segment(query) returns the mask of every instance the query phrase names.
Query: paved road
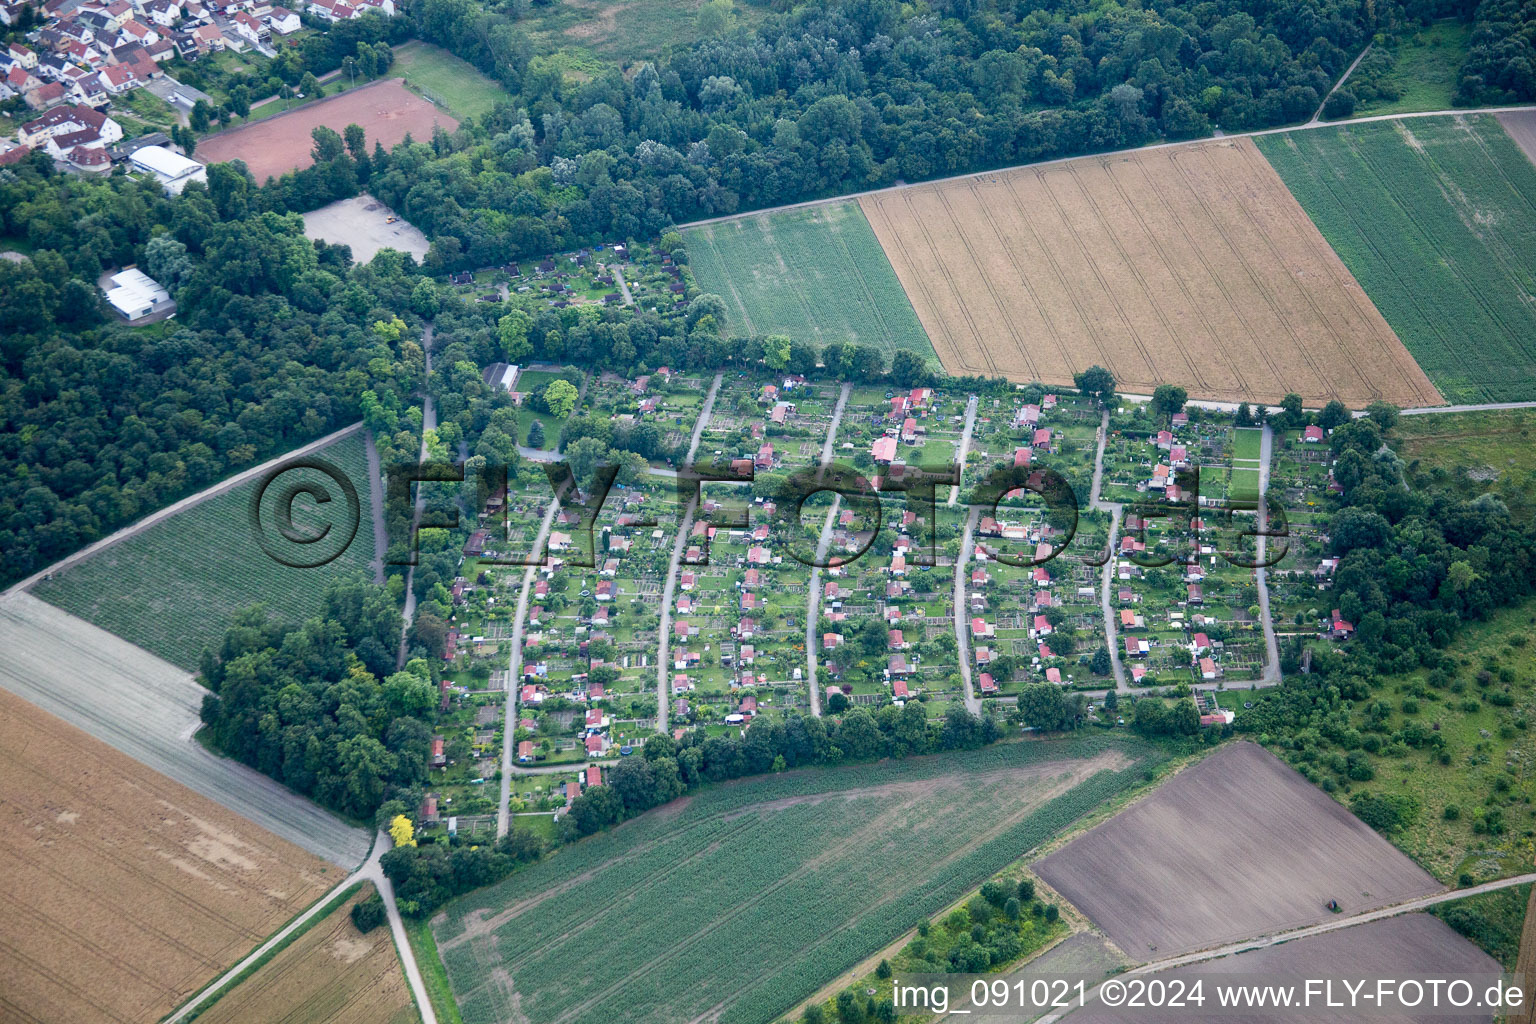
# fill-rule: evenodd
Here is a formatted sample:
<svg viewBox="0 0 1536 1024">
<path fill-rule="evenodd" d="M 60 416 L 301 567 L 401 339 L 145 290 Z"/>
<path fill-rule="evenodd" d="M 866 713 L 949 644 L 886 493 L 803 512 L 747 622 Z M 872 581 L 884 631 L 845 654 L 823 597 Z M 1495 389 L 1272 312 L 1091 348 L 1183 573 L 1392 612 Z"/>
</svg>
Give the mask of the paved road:
<svg viewBox="0 0 1536 1024">
<path fill-rule="evenodd" d="M 321 912 L 335 895 L 360 882 L 372 882 L 384 901 L 389 925 L 408 983 L 424 1024 L 437 1024 L 437 1020 L 406 934 L 390 881 L 383 874 L 379 859 L 393 847 L 389 834 L 380 831 L 375 838 L 372 852 L 365 863 L 288 924 L 165 1019 L 164 1024 L 177 1024 L 227 986 L 264 955 Z"/>
<path fill-rule="evenodd" d="M 207 692 L 190 674 L 112 634 L 24 593 L 0 598 L 0 687 L 55 715 L 154 770 L 333 864 L 350 869 L 367 855 L 368 836 L 271 779 L 238 762 L 218 757 L 192 738 L 199 727 L 201 703 Z"/>
<path fill-rule="evenodd" d="M 1175 968 L 1222 958 L 1250 950 L 1259 949 L 1361 925 L 1383 919 L 1425 910 L 1439 904 L 1536 881 L 1536 873 L 1529 873 L 1469 887 L 1451 890 L 1372 911 L 1340 917 L 1320 924 L 1278 933 L 1256 936 L 1209 950 L 1181 955 L 1147 963 L 1131 969 L 1120 976 L 1157 973 Z M 1038 1024 L 1049 1024 L 1070 1015 L 1071 1009 L 1040 1018 Z"/>
<path fill-rule="evenodd" d="M 970 645 L 969 620 L 966 610 L 965 592 L 968 566 L 974 547 L 974 534 L 981 512 L 980 506 L 971 506 L 962 535 L 960 550 L 955 565 L 953 601 L 958 663 L 962 679 L 965 708 L 974 714 L 981 714 L 981 702 L 975 695 L 972 677 L 972 661 Z"/>
<path fill-rule="evenodd" d="M 531 563 L 525 570 L 516 608 L 511 639 L 504 722 L 504 734 L 501 764 L 501 787 L 498 808 L 497 837 L 505 836 L 509 828 L 509 811 L 513 770 L 513 739 L 517 718 L 517 707 L 521 684 L 524 634 L 531 591 L 539 566 Z M 560 510 L 560 503 L 557 497 L 551 497 L 532 549 L 534 557 L 544 551 L 546 542 Z"/>
<path fill-rule="evenodd" d="M 1536 408 L 1536 401 L 1452 405 L 1433 407 L 1420 407 L 1400 410 L 1400 415 L 1431 415 L 1436 414 L 1525 409 Z M 1361 411 L 1354 414 L 1356 419 L 1367 414 Z"/>
<path fill-rule="evenodd" d="M 1261 622 L 1266 648 L 1266 661 L 1260 681 L 1272 684 L 1280 682 L 1281 674 L 1278 646 L 1274 630 L 1267 579 L 1267 570 L 1261 567 L 1256 570 L 1256 579 Z M 1263 536 L 1268 524 L 1266 495 L 1268 489 L 1273 443 L 1273 429 L 1267 424 L 1262 428 L 1259 476 L 1258 528 L 1259 534 L 1256 540 L 1257 561 L 1261 564 L 1265 561 L 1267 537 Z"/>
<path fill-rule="evenodd" d="M 1123 518 L 1123 507 L 1121 503 L 1108 502 L 1101 499 L 1104 455 L 1106 450 L 1110 415 L 1107 408 L 1103 411 L 1098 434 L 1095 461 L 1090 493 L 1090 508 L 1111 513 L 1111 521 L 1107 537 L 1106 560 L 1101 571 L 1101 607 L 1104 623 L 1106 644 L 1109 651 L 1116 691 L 1128 692 L 1118 636 L 1118 620 L 1110 596 L 1115 580 L 1116 556 L 1118 534 Z"/>
<path fill-rule="evenodd" d="M 819 613 L 821 590 L 821 570 L 813 565 L 809 585 L 806 626 L 807 690 L 812 716 L 821 717 L 820 690 L 818 682 L 818 649 L 815 633 Z M 832 463 L 835 439 L 851 390 L 851 384 L 843 383 L 828 431 L 824 440 L 817 477 L 819 482 L 824 468 Z M 826 518 L 819 538 L 815 563 L 825 562 L 840 504 L 840 496 L 836 496 Z"/>
<path fill-rule="evenodd" d="M 634 300 L 626 282 L 619 267 L 615 265 L 611 268 L 616 282 L 621 292 L 623 299 L 624 305 L 634 305 Z"/>
<path fill-rule="evenodd" d="M 992 169 L 854 192 L 823 198 L 758 209 L 741 213 L 701 219 L 677 225 L 682 229 L 793 210 L 809 208 L 941 183 L 980 178 L 999 173 L 1010 168 Z M 1222 139 L 1248 138 L 1350 124 L 1482 113 L 1493 114 L 1529 110 L 1533 105 L 1513 105 L 1441 110 L 1410 113 L 1376 115 L 1351 119 L 1347 122 L 1309 122 L 1297 125 L 1221 135 Z M 1108 161 L 1123 155 L 1190 145 L 1211 141 L 1211 137 L 1160 143 L 1095 154 L 1083 154 L 1018 165 L 1038 168 L 1093 157 Z"/>
<path fill-rule="evenodd" d="M 437 421 L 435 406 L 426 386 L 432 371 L 432 347 L 434 335 L 434 325 L 430 321 L 424 327 L 421 340 L 424 351 L 425 369 L 422 394 L 423 409 L 422 437 L 418 458 L 419 464 L 425 464 L 428 457 L 427 432 L 436 429 Z M 404 668 L 407 656 L 407 638 L 414 619 L 417 602 L 414 592 L 414 564 L 407 567 L 402 632 L 397 658 L 397 668 Z M 412 521 L 412 538 L 414 538 L 424 512 L 426 495 L 424 487 L 418 482 Z"/>
<path fill-rule="evenodd" d="M 293 459 L 316 452 L 362 429 L 364 425 L 357 423 L 329 434 L 297 449 L 290 451 L 233 475 L 206 489 L 165 507 L 37 572 L 6 589 L 0 597 L 8 597 L 30 589 L 45 576 L 65 570 L 142 531 L 205 500 L 224 493 Z"/>
<path fill-rule="evenodd" d="M 976 413 L 978 405 L 978 399 L 976 395 L 970 395 L 968 402 L 965 417 L 963 431 L 958 453 L 957 463 L 960 468 L 959 482 L 952 487 L 947 504 L 950 508 L 957 504 L 960 493 L 960 486 L 964 482 L 963 475 L 970 447 Z"/>
<path fill-rule="evenodd" d="M 663 592 L 658 632 L 657 697 L 658 704 L 657 732 L 664 735 L 668 733 L 670 660 L 671 618 L 676 582 L 697 507 L 700 492 L 696 490 L 691 493 L 682 515 L 670 559 Z M 723 373 L 717 373 L 713 379 L 695 424 L 684 463 L 692 464 L 723 380 Z M 669 474 L 676 477 L 675 470 Z"/>
</svg>

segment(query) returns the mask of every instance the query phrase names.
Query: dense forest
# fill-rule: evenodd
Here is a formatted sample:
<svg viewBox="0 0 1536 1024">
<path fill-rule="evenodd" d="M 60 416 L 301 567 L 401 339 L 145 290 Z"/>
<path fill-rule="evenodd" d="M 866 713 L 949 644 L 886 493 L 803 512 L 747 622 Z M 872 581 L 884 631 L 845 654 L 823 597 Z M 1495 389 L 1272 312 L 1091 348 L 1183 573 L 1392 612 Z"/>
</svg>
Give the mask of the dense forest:
<svg viewBox="0 0 1536 1024">
<path fill-rule="evenodd" d="M 1468 58 L 1462 69 L 1458 86 L 1457 102 L 1467 105 L 1536 101 L 1536 6 L 1524 0 L 1482 0 L 1476 11 L 1474 32 Z"/>
<path fill-rule="evenodd" d="M 1082 3 L 1039 5 L 963 0 L 914 7 L 881 0 L 807 5 L 699 43 L 623 73 L 616 67 L 580 83 L 569 82 L 557 64 L 540 56 L 513 17 L 467 0 L 423 0 L 411 8 L 416 34 L 455 52 L 508 86 L 517 104 L 501 106 L 478 127 L 413 148 L 368 186 L 435 239 L 429 265 L 438 270 L 490 265 L 600 240 L 656 235 L 672 222 L 986 167 L 1206 134 L 1215 127 L 1242 131 L 1304 120 L 1372 33 L 1398 19 L 1453 13 L 1442 4 L 1272 3 L 1235 2 L 1098 8 Z"/>
<path fill-rule="evenodd" d="M 384 259 L 353 270 L 343 250 L 307 241 L 298 216 L 254 212 L 247 201 L 248 183 L 228 167 L 215 167 L 207 190 L 195 187 L 177 199 L 167 198 L 156 183 L 116 176 L 100 180 L 55 174 L 42 154 L 0 173 L 0 235 L 26 240 L 30 259 L 0 262 L 0 547 L 6 554 L 2 582 L 17 580 L 133 520 L 236 471 L 357 420 L 366 391 L 398 407 L 420 374 L 420 350 L 406 337 L 382 337 L 370 326 L 404 306 L 414 279 L 401 259 Z M 145 328 L 128 328 L 102 305 L 96 283 L 104 270 L 136 263 L 180 296 L 177 318 Z"/>
</svg>

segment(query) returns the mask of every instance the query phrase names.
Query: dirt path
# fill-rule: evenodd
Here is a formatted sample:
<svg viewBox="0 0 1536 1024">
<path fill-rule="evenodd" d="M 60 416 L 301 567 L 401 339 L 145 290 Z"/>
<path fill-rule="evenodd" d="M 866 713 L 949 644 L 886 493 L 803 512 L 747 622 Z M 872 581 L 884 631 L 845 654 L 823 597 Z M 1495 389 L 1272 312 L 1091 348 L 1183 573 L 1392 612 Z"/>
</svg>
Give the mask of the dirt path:
<svg viewBox="0 0 1536 1024">
<path fill-rule="evenodd" d="M 670 665 L 671 616 L 677 578 L 698 503 L 698 490 L 690 495 L 682 515 L 670 558 L 662 595 L 658 635 L 657 691 L 657 733 L 665 735 L 668 731 L 668 676 Z M 716 373 L 707 393 L 694 428 L 684 465 L 691 466 L 710 416 L 718 391 L 723 381 L 723 373 Z"/>
<path fill-rule="evenodd" d="M 955 564 L 954 579 L 953 610 L 957 648 L 957 659 L 962 681 L 964 706 L 973 714 L 981 714 L 981 702 L 975 695 L 972 674 L 972 656 L 965 598 L 967 570 L 974 548 L 974 536 L 981 512 L 980 506 L 972 506 L 969 511 L 962 534 L 961 545 Z"/>
<path fill-rule="evenodd" d="M 1259 681 L 1268 684 L 1278 683 L 1281 678 L 1279 655 L 1270 606 L 1270 599 L 1265 562 L 1267 537 L 1263 534 L 1268 527 L 1268 511 L 1265 496 L 1268 488 L 1273 444 L 1273 429 L 1266 423 L 1262 430 L 1259 474 L 1258 533 L 1256 540 L 1256 560 L 1260 565 L 1255 572 L 1260 612 L 1260 619 L 1266 647 L 1266 662 Z"/>
<path fill-rule="evenodd" d="M 168 1017 L 163 1024 L 177 1024 L 227 987 L 293 933 L 312 919 L 339 893 L 360 882 L 372 882 L 383 900 L 395 946 L 423 1024 L 437 1024 L 437 1019 L 407 936 L 390 881 L 384 874 L 379 859 L 393 847 L 388 834 L 381 831 L 376 836 L 371 854 L 365 863 L 293 920 Z"/>
<path fill-rule="evenodd" d="M 971 395 L 968 401 L 961 441 L 958 451 L 957 464 L 960 470 L 956 483 L 951 489 L 947 505 L 954 508 L 958 501 L 965 467 L 969 452 L 978 402 L 977 395 Z"/>
<path fill-rule="evenodd" d="M 1368 43 L 1361 52 L 1348 67 L 1343 74 L 1323 98 L 1308 124 L 1312 125 L 1321 123 L 1322 114 L 1327 102 L 1338 90 L 1353 73 L 1364 58 L 1371 50 L 1373 43 Z"/>
<path fill-rule="evenodd" d="M 505 702 L 504 733 L 501 767 L 501 787 L 498 807 L 497 838 L 505 837 L 510 827 L 509 813 L 513 767 L 513 737 L 517 719 L 517 706 L 521 683 L 524 635 L 530 596 L 538 565 L 530 564 L 525 569 L 513 623 L 507 683 L 507 698 Z M 557 497 L 552 497 L 533 545 L 532 555 L 536 556 L 544 550 L 550 532 L 560 511 L 560 503 Z M 559 767 L 556 771 L 579 770 L 586 766 L 582 763 Z"/>
<path fill-rule="evenodd" d="M 422 384 L 423 417 L 422 428 L 422 438 L 418 456 L 418 465 L 424 465 L 428 457 L 427 432 L 435 430 L 437 423 L 435 406 L 427 387 L 432 371 L 432 348 L 434 336 L 434 324 L 428 321 L 423 330 L 421 340 L 424 353 L 424 378 Z M 414 592 L 415 557 L 407 568 L 402 632 L 397 658 L 397 669 L 404 669 L 407 657 L 407 639 L 414 620 L 417 602 Z M 425 492 L 418 483 L 411 528 L 411 543 L 414 549 L 416 534 L 425 509 Z"/>
<path fill-rule="evenodd" d="M 1267 935 L 1259 935 L 1209 950 L 1191 953 L 1147 963 L 1129 970 L 1124 976 L 1156 973 L 1187 965 L 1218 959 L 1246 951 L 1264 948 L 1422 910 L 1447 902 L 1536 881 L 1536 873 L 1528 873 L 1474 886 L 1452 890 L 1308 927 Z M 1050 1024 L 1068 1015 L 1070 1010 L 1040 1018 L 1039 1024 Z"/>
<path fill-rule="evenodd" d="M 1104 458 L 1109 430 L 1109 412 L 1107 408 L 1103 411 L 1097 441 L 1094 468 L 1090 492 L 1090 507 L 1096 510 L 1111 512 L 1111 520 L 1106 543 L 1106 559 L 1102 568 L 1100 602 L 1104 623 L 1106 645 L 1110 655 L 1115 689 L 1120 692 L 1128 692 L 1119 644 L 1118 625 L 1110 595 L 1115 579 L 1117 540 L 1123 517 L 1123 504 L 1105 501 L 1101 498 Z"/>
<path fill-rule="evenodd" d="M 812 716 L 821 717 L 820 691 L 817 676 L 818 660 L 815 631 L 819 614 L 821 591 L 821 569 L 813 565 L 808 589 L 806 629 L 807 689 Z M 823 445 L 817 479 L 820 480 L 822 471 L 832 462 L 834 442 L 851 390 L 851 384 L 844 383 L 841 388 L 830 425 Z M 825 563 L 840 505 L 840 496 L 836 496 L 828 512 L 818 541 L 815 562 Z"/>
</svg>

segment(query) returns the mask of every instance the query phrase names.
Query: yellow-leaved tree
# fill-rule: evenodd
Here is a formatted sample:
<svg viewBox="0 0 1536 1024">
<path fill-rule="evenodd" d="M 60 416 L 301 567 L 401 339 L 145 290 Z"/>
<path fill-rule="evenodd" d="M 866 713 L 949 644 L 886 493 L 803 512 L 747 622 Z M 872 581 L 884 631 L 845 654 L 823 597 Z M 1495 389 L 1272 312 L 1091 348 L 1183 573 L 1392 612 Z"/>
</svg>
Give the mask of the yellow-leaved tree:
<svg viewBox="0 0 1536 1024">
<path fill-rule="evenodd" d="M 413 822 L 408 817 L 402 814 L 394 817 L 390 824 L 389 830 L 395 846 L 398 847 L 415 846 Z"/>
</svg>

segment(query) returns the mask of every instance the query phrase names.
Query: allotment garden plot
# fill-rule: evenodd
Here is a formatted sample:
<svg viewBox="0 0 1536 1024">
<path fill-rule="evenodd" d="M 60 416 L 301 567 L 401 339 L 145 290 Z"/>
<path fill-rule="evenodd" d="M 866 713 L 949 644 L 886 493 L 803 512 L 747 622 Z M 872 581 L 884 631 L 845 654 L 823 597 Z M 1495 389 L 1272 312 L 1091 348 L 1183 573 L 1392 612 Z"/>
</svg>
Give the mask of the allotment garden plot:
<svg viewBox="0 0 1536 1024">
<path fill-rule="evenodd" d="M 1329 901 L 1352 914 L 1439 891 L 1438 882 L 1336 802 L 1256 744 L 1238 742 L 1173 777 L 1150 796 L 1035 865 L 1042 878 L 1103 928 L 1129 956 L 1152 959 L 1330 919 Z"/>
<path fill-rule="evenodd" d="M 1126 392 L 1150 394 L 1159 383 L 1179 383 L 1200 399 L 1276 401 L 1294 391 L 1315 407 L 1335 397 L 1356 408 L 1381 397 L 1402 405 L 1437 404 L 1440 396 L 1249 140 L 1224 140 L 1111 157 L 1094 157 L 873 193 L 859 200 L 948 371 L 1063 386 L 1090 364 L 1106 365 Z"/>
<path fill-rule="evenodd" d="M 1258 145 L 1387 320 L 1448 400 L 1464 404 L 1536 399 L 1536 222 L 1536 169 L 1492 116 L 1474 115 L 1369 123 L 1262 137 Z"/>
<path fill-rule="evenodd" d="M 9 693 L 0 692 L 0 895 L 7 909 L 0 921 L 0 1016 L 13 1020 L 156 1022 L 318 897 L 341 876 L 334 868 Z"/>
<path fill-rule="evenodd" d="M 733 335 L 783 333 L 818 346 L 833 342 L 875 345 L 889 354 L 903 348 L 934 362 L 934 349 L 858 205 L 848 201 L 771 213 L 753 214 L 685 230 L 692 273 L 700 288 L 724 297 L 728 307 L 728 328 Z"/>
<path fill-rule="evenodd" d="M 1131 783 L 1158 756 L 1141 747 L 1102 739 L 1003 745 L 976 752 L 778 776 L 721 786 L 583 841 L 551 859 L 451 905 L 432 922 L 465 1024 L 483 1024 L 519 1014 L 530 1020 L 655 1022 L 712 1018 L 723 1022 L 768 1020 L 787 1009 Z"/>
<path fill-rule="evenodd" d="M 218 646 L 236 611 L 263 601 L 276 613 L 296 621 L 317 611 L 325 586 L 346 572 L 365 572 L 374 556 L 369 514 L 369 484 L 362 436 L 352 434 L 315 454 L 337 467 L 357 490 L 362 518 L 350 546 L 334 561 L 319 568 L 293 568 L 274 561 L 261 547 L 250 520 L 250 504 L 261 481 L 250 481 L 208 499 L 162 521 L 39 583 L 32 591 L 38 597 L 126 639 L 181 667 L 194 669 L 204 648 Z M 267 515 L 287 484 L 312 481 L 327 488 L 333 500 L 320 509 L 301 494 L 293 506 L 294 528 L 304 530 L 330 524 L 340 535 L 343 500 L 335 482 L 317 472 L 305 470 L 284 474 L 263 499 Z"/>
</svg>

